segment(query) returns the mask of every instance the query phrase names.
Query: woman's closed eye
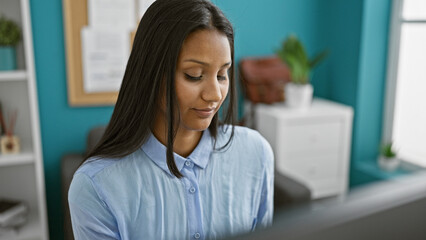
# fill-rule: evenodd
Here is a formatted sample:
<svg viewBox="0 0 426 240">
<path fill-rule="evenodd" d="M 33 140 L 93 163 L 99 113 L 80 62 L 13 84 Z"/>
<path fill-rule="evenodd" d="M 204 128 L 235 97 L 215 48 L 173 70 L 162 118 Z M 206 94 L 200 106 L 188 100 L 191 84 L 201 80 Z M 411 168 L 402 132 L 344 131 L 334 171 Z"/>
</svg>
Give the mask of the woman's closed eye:
<svg viewBox="0 0 426 240">
<path fill-rule="evenodd" d="M 227 80 L 227 76 L 225 75 L 221 76 L 220 74 L 219 76 L 218 74 L 217 79 L 221 81 L 226 80 Z"/>
<path fill-rule="evenodd" d="M 188 80 L 193 81 L 197 81 L 202 79 L 203 75 L 195 76 L 185 73 L 185 76 Z M 217 75 L 217 79 L 220 81 L 227 80 L 227 76 L 225 75 Z"/>
<path fill-rule="evenodd" d="M 202 75 L 197 76 L 193 76 L 189 74 L 185 73 L 185 77 L 189 80 L 193 81 L 197 81 L 202 79 Z"/>
<path fill-rule="evenodd" d="M 228 78 L 228 70 L 224 71 L 226 70 L 222 70 L 218 72 L 217 75 L 217 79 L 220 81 L 227 80 Z"/>
</svg>

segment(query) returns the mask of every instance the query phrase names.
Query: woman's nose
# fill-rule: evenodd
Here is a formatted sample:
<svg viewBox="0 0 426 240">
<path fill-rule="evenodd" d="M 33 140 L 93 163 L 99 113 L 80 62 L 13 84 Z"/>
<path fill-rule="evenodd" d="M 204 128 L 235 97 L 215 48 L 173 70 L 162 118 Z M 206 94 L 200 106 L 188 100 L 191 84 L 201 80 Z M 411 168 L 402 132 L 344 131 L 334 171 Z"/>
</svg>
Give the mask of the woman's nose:
<svg viewBox="0 0 426 240">
<path fill-rule="evenodd" d="M 202 95 L 203 100 L 210 102 L 218 102 L 222 99 L 222 95 L 219 81 L 215 77 L 213 78 L 214 77 L 210 78 L 205 82 L 203 90 Z"/>
</svg>

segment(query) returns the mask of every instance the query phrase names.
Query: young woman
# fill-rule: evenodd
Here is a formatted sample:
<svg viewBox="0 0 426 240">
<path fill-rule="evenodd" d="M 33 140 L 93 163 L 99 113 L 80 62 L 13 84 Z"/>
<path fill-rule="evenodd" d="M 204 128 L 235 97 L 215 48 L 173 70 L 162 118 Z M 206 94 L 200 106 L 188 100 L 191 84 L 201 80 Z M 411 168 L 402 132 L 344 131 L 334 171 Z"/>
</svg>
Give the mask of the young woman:
<svg viewBox="0 0 426 240">
<path fill-rule="evenodd" d="M 112 118 L 100 142 L 75 174 L 69 192 L 69 202 L 75 239 L 213 239 L 246 232 L 271 223 L 273 211 L 273 155 L 269 144 L 254 130 L 233 126 L 235 87 L 233 75 L 234 51 L 234 39 L 233 28 L 221 11 L 208 0 L 156 0 L 147 11 L 140 22 Z M 218 110 L 224 104 L 228 109 L 223 111 L 224 123 L 219 123 Z"/>
</svg>

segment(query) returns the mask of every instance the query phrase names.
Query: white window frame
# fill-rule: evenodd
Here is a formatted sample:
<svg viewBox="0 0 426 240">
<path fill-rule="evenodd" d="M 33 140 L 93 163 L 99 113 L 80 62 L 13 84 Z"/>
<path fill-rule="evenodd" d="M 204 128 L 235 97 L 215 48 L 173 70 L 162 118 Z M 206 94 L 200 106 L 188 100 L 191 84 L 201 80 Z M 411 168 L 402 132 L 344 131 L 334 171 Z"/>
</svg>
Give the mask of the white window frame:
<svg viewBox="0 0 426 240">
<path fill-rule="evenodd" d="M 398 73 L 399 56 L 400 48 L 401 30 L 403 23 L 426 23 L 426 20 L 407 20 L 403 19 L 402 15 L 403 7 L 404 0 L 393 0 L 392 5 L 391 22 L 391 26 L 389 36 L 388 56 L 387 63 L 387 73 L 384 110 L 383 127 L 382 142 L 392 142 L 392 137 L 394 112 L 396 96 L 396 89 Z M 418 166 L 411 162 L 405 159 L 401 159 L 405 167 L 418 169 L 419 168 L 423 168 L 425 167 Z"/>
</svg>

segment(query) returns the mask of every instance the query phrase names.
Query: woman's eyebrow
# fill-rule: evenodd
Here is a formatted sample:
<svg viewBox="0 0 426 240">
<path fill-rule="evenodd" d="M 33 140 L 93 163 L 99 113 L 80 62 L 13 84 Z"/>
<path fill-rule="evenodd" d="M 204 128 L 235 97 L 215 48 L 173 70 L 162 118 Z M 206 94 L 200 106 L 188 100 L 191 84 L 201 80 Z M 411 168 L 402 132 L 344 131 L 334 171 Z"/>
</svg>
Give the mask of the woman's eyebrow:
<svg viewBox="0 0 426 240">
<path fill-rule="evenodd" d="M 232 62 L 233 61 L 230 61 L 226 63 L 221 67 L 224 67 L 231 66 Z"/>
<path fill-rule="evenodd" d="M 208 66 L 211 64 L 205 62 L 194 59 L 186 59 L 188 60 L 184 60 L 184 62 L 193 62 L 201 65 Z M 232 64 L 232 61 L 230 61 L 222 65 L 222 67 L 229 66 Z"/>
<path fill-rule="evenodd" d="M 194 59 L 186 59 L 188 60 L 184 60 L 184 62 L 192 62 L 202 65 L 209 66 L 209 64 L 205 62 Z"/>
</svg>

